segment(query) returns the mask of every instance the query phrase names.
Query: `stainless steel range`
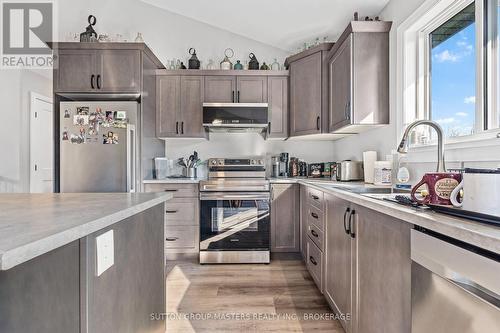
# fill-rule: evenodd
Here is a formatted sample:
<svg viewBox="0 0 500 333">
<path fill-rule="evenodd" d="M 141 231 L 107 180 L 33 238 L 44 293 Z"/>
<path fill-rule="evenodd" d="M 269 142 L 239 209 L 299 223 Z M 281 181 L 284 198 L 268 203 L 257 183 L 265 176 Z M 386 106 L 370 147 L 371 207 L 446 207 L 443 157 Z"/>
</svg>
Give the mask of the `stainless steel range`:
<svg viewBox="0 0 500 333">
<path fill-rule="evenodd" d="M 269 183 L 266 179 L 266 173 L 263 157 L 240 159 L 226 159 L 216 158 L 208 160 L 208 180 L 200 182 L 200 263 L 270 263 L 270 204 Z"/>
</svg>

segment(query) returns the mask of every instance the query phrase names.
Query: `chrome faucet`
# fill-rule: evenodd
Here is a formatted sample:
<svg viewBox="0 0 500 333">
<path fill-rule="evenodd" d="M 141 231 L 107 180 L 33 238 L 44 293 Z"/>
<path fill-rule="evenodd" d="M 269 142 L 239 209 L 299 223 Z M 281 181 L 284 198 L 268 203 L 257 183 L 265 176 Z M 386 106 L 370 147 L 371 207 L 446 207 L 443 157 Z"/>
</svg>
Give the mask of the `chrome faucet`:
<svg viewBox="0 0 500 333">
<path fill-rule="evenodd" d="M 444 152 L 444 145 L 443 130 L 441 126 L 437 123 L 433 121 L 429 120 L 419 120 L 410 124 L 406 129 L 403 135 L 403 137 L 399 145 L 397 150 L 399 153 L 406 154 L 408 150 L 408 140 L 410 132 L 416 127 L 420 125 L 427 125 L 435 129 L 437 133 L 438 137 L 438 144 L 437 151 L 438 155 L 437 168 L 437 172 L 446 172 Z"/>
</svg>

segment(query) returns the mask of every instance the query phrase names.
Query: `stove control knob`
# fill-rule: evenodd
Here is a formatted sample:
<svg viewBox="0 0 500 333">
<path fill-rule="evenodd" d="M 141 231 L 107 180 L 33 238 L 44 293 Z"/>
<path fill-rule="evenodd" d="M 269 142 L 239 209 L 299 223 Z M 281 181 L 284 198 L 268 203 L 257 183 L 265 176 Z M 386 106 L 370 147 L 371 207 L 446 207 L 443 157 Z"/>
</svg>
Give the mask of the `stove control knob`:
<svg viewBox="0 0 500 333">
<path fill-rule="evenodd" d="M 261 159 L 260 158 L 257 162 L 257 164 L 262 165 L 263 165 L 263 160 Z"/>
<path fill-rule="evenodd" d="M 255 165 L 256 164 L 256 160 L 252 159 L 250 162 L 251 165 Z"/>
<path fill-rule="evenodd" d="M 217 166 L 217 160 L 210 160 L 210 164 L 215 166 L 216 164 Z"/>
<path fill-rule="evenodd" d="M 218 162 L 219 165 L 222 166 L 224 165 L 224 160 L 222 159 L 221 158 Z"/>
</svg>

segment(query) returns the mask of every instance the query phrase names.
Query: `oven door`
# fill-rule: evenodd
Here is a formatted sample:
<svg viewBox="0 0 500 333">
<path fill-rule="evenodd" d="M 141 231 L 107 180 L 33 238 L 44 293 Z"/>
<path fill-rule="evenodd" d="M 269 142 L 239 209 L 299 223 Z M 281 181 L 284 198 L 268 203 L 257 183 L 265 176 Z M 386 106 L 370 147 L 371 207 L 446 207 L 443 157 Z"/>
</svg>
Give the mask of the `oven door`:
<svg viewBox="0 0 500 333">
<path fill-rule="evenodd" d="M 200 251 L 268 251 L 270 246 L 270 197 L 268 192 L 244 193 L 216 192 L 210 192 L 206 193 L 202 192 L 200 195 L 201 204 L 200 211 Z"/>
</svg>

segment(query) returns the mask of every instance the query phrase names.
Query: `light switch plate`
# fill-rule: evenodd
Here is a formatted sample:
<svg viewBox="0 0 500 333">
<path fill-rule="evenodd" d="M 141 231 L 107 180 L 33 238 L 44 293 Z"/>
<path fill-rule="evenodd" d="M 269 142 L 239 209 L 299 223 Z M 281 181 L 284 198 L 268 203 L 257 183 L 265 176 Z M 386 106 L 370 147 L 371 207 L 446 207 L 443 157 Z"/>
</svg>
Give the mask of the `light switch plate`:
<svg viewBox="0 0 500 333">
<path fill-rule="evenodd" d="M 110 230 L 96 237 L 96 261 L 97 269 L 96 267 L 97 277 L 101 275 L 109 268 L 114 265 L 114 239 L 113 230 Z"/>
</svg>

